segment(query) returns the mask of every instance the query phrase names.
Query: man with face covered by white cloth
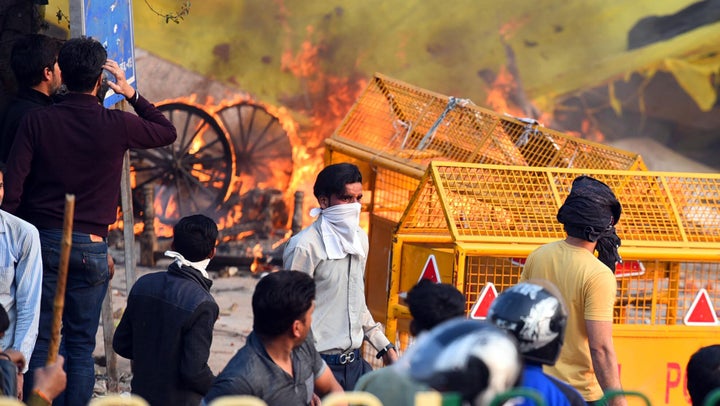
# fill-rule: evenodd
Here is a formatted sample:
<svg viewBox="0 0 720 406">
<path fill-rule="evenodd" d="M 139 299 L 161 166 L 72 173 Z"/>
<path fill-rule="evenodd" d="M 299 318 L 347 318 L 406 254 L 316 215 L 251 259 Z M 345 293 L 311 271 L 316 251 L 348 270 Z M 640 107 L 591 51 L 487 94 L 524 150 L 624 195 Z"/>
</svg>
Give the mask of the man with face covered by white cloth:
<svg viewBox="0 0 720 406">
<path fill-rule="evenodd" d="M 311 215 L 319 217 L 314 223 L 291 238 L 283 253 L 284 268 L 304 272 L 313 277 L 317 287 L 315 311 L 312 324 L 312 330 L 316 348 L 331 369 L 336 378 L 345 390 L 352 390 L 360 376 L 372 370 L 369 364 L 363 359 L 359 350 L 364 339 L 377 350 L 379 356 L 387 366 L 398 358 L 394 347 L 383 333 L 380 323 L 375 322 L 366 305 L 364 294 L 364 275 L 368 246 L 368 236 L 359 226 L 362 192 L 362 176 L 357 166 L 347 163 L 329 165 L 319 173 L 314 186 L 314 194 L 320 206 L 311 211 Z"/>
</svg>

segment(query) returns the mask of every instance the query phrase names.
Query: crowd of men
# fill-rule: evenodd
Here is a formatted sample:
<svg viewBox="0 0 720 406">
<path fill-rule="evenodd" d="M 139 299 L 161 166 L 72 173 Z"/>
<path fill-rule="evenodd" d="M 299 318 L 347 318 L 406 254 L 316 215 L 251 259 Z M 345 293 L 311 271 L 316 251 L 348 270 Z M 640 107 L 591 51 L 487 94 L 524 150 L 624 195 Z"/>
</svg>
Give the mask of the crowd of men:
<svg viewBox="0 0 720 406">
<path fill-rule="evenodd" d="M 488 405 L 495 397 L 512 388 L 527 388 L 550 405 L 627 405 L 624 396 L 603 399 L 606 392 L 622 390 L 612 338 L 612 315 L 616 291 L 615 268 L 620 240 L 615 231 L 623 209 L 609 186 L 588 176 L 577 177 L 557 216 L 567 234 L 565 239 L 542 246 L 529 255 L 518 284 L 504 290 L 492 304 L 485 322 L 465 318 L 465 296 L 453 286 L 422 280 L 407 293 L 406 302 L 413 318 L 410 326 L 414 342 L 402 357 L 366 308 L 364 279 L 369 243 L 360 223 L 363 182 L 361 170 L 351 163 L 329 165 L 318 173 L 313 190 L 318 206 L 310 213 L 318 219 L 287 242 L 283 255 L 283 269 L 260 278 L 252 297 L 253 329 L 246 342 L 217 377 L 208 365 L 214 325 L 219 314 L 207 268 L 216 251 L 218 228 L 213 220 L 201 214 L 184 217 L 174 227 L 172 249 L 165 254 L 174 260 L 167 270 L 142 276 L 133 286 L 113 340 L 114 351 L 132 361 L 132 392 L 154 405 L 207 405 L 224 396 L 252 395 L 271 405 L 316 405 L 328 393 L 359 390 L 374 394 L 387 405 L 414 405 L 416 394 L 434 390 L 457 397 L 458 405 Z M 92 397 L 95 377 L 92 355 L 103 300 L 114 269 L 107 248 L 108 225 L 115 223 L 123 156 L 127 150 L 161 147 L 175 142 L 176 130 L 160 111 L 127 83 L 124 72 L 96 39 L 81 37 L 62 42 L 35 33 L 16 41 L 10 62 L 20 87 L 17 95 L 0 117 L 0 157 L 8 166 L 0 165 L 0 315 L 0 366 L 2 393 L 26 400 L 29 404 L 86 405 Z M 53 303 L 58 277 L 66 193 L 76 198 L 58 361 L 49 364 Z M 700 349 L 688 362 L 688 389 L 695 405 L 700 405 L 707 394 L 720 386 L 720 345 Z M 136 114 L 102 107 L 106 86 L 126 98 Z M 360 350 L 371 347 L 386 367 L 373 371 Z M 532 396 L 513 404 L 534 405 Z M 105 82 L 104 70 L 116 79 Z"/>
</svg>

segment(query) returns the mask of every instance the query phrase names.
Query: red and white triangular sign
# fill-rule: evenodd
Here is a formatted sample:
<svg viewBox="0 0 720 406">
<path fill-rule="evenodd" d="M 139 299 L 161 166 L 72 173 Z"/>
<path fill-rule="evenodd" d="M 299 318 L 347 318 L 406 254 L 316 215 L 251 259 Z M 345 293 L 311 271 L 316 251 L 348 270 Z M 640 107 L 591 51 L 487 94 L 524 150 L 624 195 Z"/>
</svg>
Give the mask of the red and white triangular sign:
<svg viewBox="0 0 720 406">
<path fill-rule="evenodd" d="M 436 283 L 440 283 L 441 281 L 438 266 L 434 255 L 429 255 L 428 259 L 425 264 L 418 280 L 418 282 L 424 279 L 428 279 Z"/>
<path fill-rule="evenodd" d="M 626 260 L 621 263 L 619 261 L 616 265 L 615 272 L 616 279 L 617 278 L 636 276 L 644 275 L 646 270 L 643 263 L 637 260 Z"/>
<path fill-rule="evenodd" d="M 473 319 L 484 320 L 486 319 L 489 309 L 491 304 L 498 295 L 496 288 L 492 282 L 487 282 L 486 285 L 481 292 L 476 302 L 471 309 L 469 317 Z"/>
<path fill-rule="evenodd" d="M 712 303 L 706 289 L 702 288 L 698 293 L 693 301 L 684 318 L 684 324 L 692 326 L 709 325 L 718 325 L 718 318 Z"/>
</svg>

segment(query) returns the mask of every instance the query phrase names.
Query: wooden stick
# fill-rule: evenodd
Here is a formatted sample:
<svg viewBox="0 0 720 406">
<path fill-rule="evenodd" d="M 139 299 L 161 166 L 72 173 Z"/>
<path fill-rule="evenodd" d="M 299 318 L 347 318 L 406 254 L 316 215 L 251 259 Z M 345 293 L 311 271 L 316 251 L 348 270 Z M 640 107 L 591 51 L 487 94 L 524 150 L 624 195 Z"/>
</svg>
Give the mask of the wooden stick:
<svg viewBox="0 0 720 406">
<path fill-rule="evenodd" d="M 112 344 L 114 333 L 113 304 L 112 303 L 112 286 L 109 284 L 102 306 L 101 314 L 103 329 L 104 344 L 106 360 L 107 388 L 108 393 L 119 393 L 119 379 L 117 367 L 117 358 L 116 354 L 112 349 Z"/>
<path fill-rule="evenodd" d="M 64 307 L 66 286 L 70 253 L 72 244 L 72 234 L 74 214 L 75 196 L 71 194 L 66 194 L 65 201 L 63 231 L 60 250 L 60 258 L 54 303 L 51 337 L 48 353 L 47 364 L 51 364 L 55 362 L 59 353 L 60 339 L 60 331 Z"/>
</svg>

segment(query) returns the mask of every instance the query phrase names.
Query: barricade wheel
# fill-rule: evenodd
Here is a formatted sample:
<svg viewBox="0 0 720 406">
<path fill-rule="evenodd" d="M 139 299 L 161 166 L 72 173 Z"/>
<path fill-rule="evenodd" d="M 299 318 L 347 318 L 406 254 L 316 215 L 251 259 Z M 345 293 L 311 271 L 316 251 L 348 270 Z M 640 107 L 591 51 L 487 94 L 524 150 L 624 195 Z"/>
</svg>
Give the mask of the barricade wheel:
<svg viewBox="0 0 720 406">
<path fill-rule="evenodd" d="M 239 193 L 243 194 L 254 188 L 263 188 L 272 187 L 284 191 L 288 186 L 293 170 L 292 147 L 288 134 L 277 116 L 273 114 L 260 104 L 248 101 L 244 101 L 224 107 L 217 111 L 215 115 L 227 132 L 234 149 L 236 166 L 235 173 L 239 178 L 240 184 L 238 189 Z"/>
<path fill-rule="evenodd" d="M 233 157 L 232 148 L 223 129 L 211 115 L 199 107 L 183 103 L 174 102 L 156 106 L 175 125 L 177 132 L 177 140 L 169 146 L 147 150 L 132 150 L 130 154 L 131 158 L 131 173 L 134 203 L 141 206 L 135 208 L 136 213 L 145 207 L 143 187 L 151 184 L 154 189 L 154 209 L 156 217 L 164 224 L 173 225 L 182 217 L 192 214 L 202 213 L 214 217 L 216 211 L 224 201 L 231 182 L 233 171 Z"/>
</svg>

